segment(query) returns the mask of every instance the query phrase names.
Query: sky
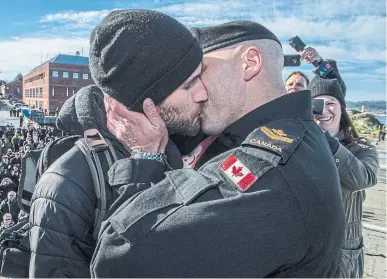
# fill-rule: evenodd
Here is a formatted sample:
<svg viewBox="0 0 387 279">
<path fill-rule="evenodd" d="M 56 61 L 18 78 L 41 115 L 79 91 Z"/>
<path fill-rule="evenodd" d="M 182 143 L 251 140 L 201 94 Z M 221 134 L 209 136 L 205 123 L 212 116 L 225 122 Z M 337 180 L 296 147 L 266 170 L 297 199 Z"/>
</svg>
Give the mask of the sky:
<svg viewBox="0 0 387 279">
<path fill-rule="evenodd" d="M 270 29 L 281 41 L 285 54 L 297 54 L 287 43 L 290 38 L 297 35 L 309 46 L 314 47 L 322 57 L 336 60 L 341 74 L 347 86 L 347 100 L 355 101 L 372 100 L 386 100 L 386 0 L 318 0 L 225 0 L 221 1 L 205 0 L 142 0 L 137 1 L 113 0 L 69 0 L 63 1 L 33 0 L 15 0 L 11 1 L 2 1 L 2 11 L 0 15 L 0 79 L 11 80 L 19 73 L 25 74 L 38 65 L 60 53 L 73 54 L 79 50 L 84 56 L 88 56 L 89 46 L 89 37 L 92 29 L 112 10 L 133 8 L 154 9 L 174 17 L 188 27 L 199 26 L 209 26 L 240 19 L 256 21 Z M 312 66 L 304 62 L 301 67 L 284 68 L 283 77 L 295 70 L 302 70 L 312 79 Z"/>
</svg>

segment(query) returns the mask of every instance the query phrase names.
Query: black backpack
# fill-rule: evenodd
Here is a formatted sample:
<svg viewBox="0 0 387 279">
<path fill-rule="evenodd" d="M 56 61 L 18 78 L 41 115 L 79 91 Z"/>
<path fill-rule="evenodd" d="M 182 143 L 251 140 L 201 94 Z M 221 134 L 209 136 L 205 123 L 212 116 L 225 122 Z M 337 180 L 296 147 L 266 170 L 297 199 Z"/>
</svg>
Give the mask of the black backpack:
<svg viewBox="0 0 387 279">
<path fill-rule="evenodd" d="M 49 167 L 54 162 L 73 147 L 77 145 L 84 155 L 89 166 L 94 183 L 97 199 L 96 217 L 94 227 L 94 238 L 97 239 L 98 233 L 106 211 L 108 208 L 106 194 L 107 172 L 117 159 L 117 156 L 111 143 L 108 139 L 104 139 L 97 129 L 91 129 L 84 132 L 84 137 L 78 136 L 69 136 L 55 140 L 49 144 L 42 150 L 33 150 L 26 153 L 22 160 L 22 170 L 17 198 L 19 206 L 24 212 L 29 213 L 33 194 L 36 184 L 41 176 Z M 29 225 L 27 219 L 26 226 L 10 230 L 18 225 L 8 229 L 14 234 L 5 233 L 0 235 L 0 255 L 1 263 L 0 276 L 7 277 L 27 278 L 29 271 L 30 252 L 29 241 Z"/>
</svg>

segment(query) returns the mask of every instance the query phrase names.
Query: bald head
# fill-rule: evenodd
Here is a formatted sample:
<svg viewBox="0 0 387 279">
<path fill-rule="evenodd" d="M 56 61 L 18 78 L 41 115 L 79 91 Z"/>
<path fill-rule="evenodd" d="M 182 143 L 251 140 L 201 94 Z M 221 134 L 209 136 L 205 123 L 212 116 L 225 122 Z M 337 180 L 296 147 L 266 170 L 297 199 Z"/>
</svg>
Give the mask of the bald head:
<svg viewBox="0 0 387 279">
<path fill-rule="evenodd" d="M 201 79 L 208 92 L 208 100 L 204 105 L 202 121 L 202 128 L 205 133 L 212 135 L 217 135 L 234 122 L 256 108 L 286 93 L 282 79 L 283 53 L 281 44 L 277 37 L 268 29 L 261 24 L 251 21 L 233 21 L 220 25 L 201 28 L 192 28 L 191 32 L 198 41 L 204 52 L 203 63 L 204 67 Z"/>
<path fill-rule="evenodd" d="M 228 126 L 254 109 L 287 93 L 282 80 L 283 54 L 281 46 L 277 41 L 269 39 L 260 39 L 240 42 L 232 45 L 205 53 L 203 59 L 204 69 L 201 79 L 207 90 L 208 94 L 208 100 L 204 107 L 204 117 L 202 123 L 202 127 L 203 131 L 209 134 L 219 134 Z"/>
<path fill-rule="evenodd" d="M 240 56 L 241 60 L 240 62 L 246 67 L 246 71 L 254 74 L 249 75 L 250 79 L 245 81 L 250 82 L 250 91 L 257 92 L 258 88 L 263 86 L 266 88 L 271 89 L 271 92 L 261 92 L 261 97 L 272 99 L 271 95 L 275 96 L 284 94 L 284 88 L 282 78 L 282 73 L 284 62 L 284 57 L 282 48 L 276 41 L 265 39 L 261 40 L 254 40 L 242 42 L 236 45 L 232 46 L 237 54 L 236 57 Z M 255 68 L 245 66 L 257 65 L 253 62 L 257 59 L 260 59 L 261 66 L 259 71 L 251 71 Z"/>
</svg>

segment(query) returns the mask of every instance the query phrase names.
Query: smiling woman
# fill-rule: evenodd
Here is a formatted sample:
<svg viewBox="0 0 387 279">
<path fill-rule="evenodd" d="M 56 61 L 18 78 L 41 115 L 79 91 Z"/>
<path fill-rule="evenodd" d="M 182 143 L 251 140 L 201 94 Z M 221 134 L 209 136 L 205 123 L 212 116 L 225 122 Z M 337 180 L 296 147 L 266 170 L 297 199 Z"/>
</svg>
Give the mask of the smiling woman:
<svg viewBox="0 0 387 279">
<path fill-rule="evenodd" d="M 342 191 L 342 195 L 346 218 L 345 232 L 340 267 L 340 272 L 339 277 L 348 278 L 362 278 L 364 266 L 362 227 L 362 205 L 365 198 L 365 193 L 364 189 L 374 186 L 377 182 L 377 172 L 379 168 L 378 154 L 373 146 L 367 140 L 359 138 L 346 110 L 346 105 L 343 93 L 337 79 L 327 80 L 316 77 L 311 82 L 309 88 L 312 94 L 315 99 L 323 99 L 325 103 L 325 107 L 323 113 L 315 116 L 315 120 L 319 127 L 325 132 L 326 138 L 337 166 L 340 178 Z"/>
</svg>

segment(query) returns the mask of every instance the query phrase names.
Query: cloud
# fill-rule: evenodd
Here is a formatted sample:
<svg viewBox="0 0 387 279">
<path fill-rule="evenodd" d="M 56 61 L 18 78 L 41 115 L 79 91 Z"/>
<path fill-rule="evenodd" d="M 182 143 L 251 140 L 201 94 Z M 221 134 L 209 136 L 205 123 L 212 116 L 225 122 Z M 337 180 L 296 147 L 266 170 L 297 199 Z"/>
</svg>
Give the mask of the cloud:
<svg viewBox="0 0 387 279">
<path fill-rule="evenodd" d="M 110 9 L 101 10 L 67 11 L 43 15 L 35 25 L 34 33 L 30 33 L 26 36 L 15 34 L 13 38 L 7 41 L 0 41 L 0 52 L 8 54 L 0 57 L 1 73 L 0 78 L 12 78 L 19 72 L 25 73 L 41 63 L 41 51 L 43 55 L 43 61 L 59 53 L 74 53 L 84 47 L 84 55 L 88 55 L 88 40 L 91 30 L 111 11 L 117 7 L 124 8 L 152 8 L 168 14 L 176 18 L 188 27 L 214 25 L 233 20 L 244 19 L 256 21 L 266 26 L 278 36 L 283 44 L 284 53 L 291 54 L 296 52 L 288 45 L 287 40 L 294 35 L 300 36 L 308 46 L 315 47 L 323 58 L 331 58 L 338 61 L 340 70 L 348 85 L 349 91 L 356 92 L 356 83 L 375 85 L 375 92 L 379 93 L 385 90 L 386 42 L 386 2 L 382 0 L 372 0 L 372 6 L 369 2 L 362 0 L 326 0 L 322 1 L 314 0 L 295 0 L 291 3 L 287 0 L 225 0 L 221 1 L 207 0 L 168 0 L 127 2 L 116 0 Z M 312 66 L 303 64 L 301 68 L 284 68 L 284 76 L 294 70 L 304 71 L 312 76 Z M 380 98 L 386 98 L 384 93 Z"/>
<path fill-rule="evenodd" d="M 58 53 L 73 54 L 77 51 L 81 51 L 83 46 L 84 55 L 87 56 L 89 49 L 88 39 L 81 38 L 51 37 L 53 38 L 22 38 L 18 40 L 4 41 L 0 41 L 0 52 L 7 55 L 0 55 L 0 64 L 2 67 L 0 77 L 2 79 L 11 80 L 20 72 L 24 75 L 37 66 L 58 54 Z"/>
<path fill-rule="evenodd" d="M 374 73 L 384 75 L 385 77 L 386 73 L 386 68 L 384 67 L 382 68 L 375 69 Z"/>
<path fill-rule="evenodd" d="M 102 20 L 110 11 L 111 10 L 101 10 L 97 11 L 93 11 L 77 12 L 71 11 L 60 13 L 44 15 L 40 20 L 41 23 L 50 23 L 55 22 L 59 23 L 72 22 L 79 24 L 89 23 L 93 23 L 98 20 Z"/>
<path fill-rule="evenodd" d="M 267 27 L 277 35 L 283 43 L 285 53 L 294 53 L 286 41 L 297 34 L 306 44 L 315 47 L 323 57 L 335 58 L 341 62 L 380 62 L 385 63 L 386 39 L 386 28 L 385 1 L 381 0 L 373 1 L 373 5 L 360 0 L 352 0 L 334 1 L 330 0 L 320 1 L 303 1 L 299 0 L 291 4 L 286 0 L 273 1 L 269 0 L 254 1 L 250 0 L 242 1 L 225 0 L 221 1 L 206 1 L 180 3 L 166 5 L 156 8 L 160 11 L 168 14 L 176 18 L 189 27 L 210 25 L 223 23 L 231 20 L 244 19 L 256 21 Z"/>
</svg>

